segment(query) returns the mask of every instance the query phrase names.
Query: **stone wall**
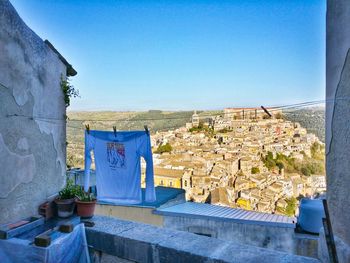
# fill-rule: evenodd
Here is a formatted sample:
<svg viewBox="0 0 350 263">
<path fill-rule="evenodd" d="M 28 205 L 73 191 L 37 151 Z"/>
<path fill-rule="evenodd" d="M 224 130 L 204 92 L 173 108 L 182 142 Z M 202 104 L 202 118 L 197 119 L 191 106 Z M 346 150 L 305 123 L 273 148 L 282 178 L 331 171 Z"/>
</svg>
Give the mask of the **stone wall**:
<svg viewBox="0 0 350 263">
<path fill-rule="evenodd" d="M 0 7 L 0 223 L 16 220 L 37 213 L 38 205 L 54 194 L 64 185 L 66 165 L 66 152 L 65 105 L 63 93 L 60 86 L 61 76 L 66 77 L 67 67 L 58 54 L 54 51 L 23 22 L 8 0 L 0 0 Z"/>
<path fill-rule="evenodd" d="M 217 262 L 254 263 L 258 262 L 263 263 L 300 262 L 320 262 L 316 259 L 298 256 L 230 241 L 225 241 L 217 239 L 185 232 L 138 223 L 99 216 L 95 216 L 92 220 L 96 226 L 86 228 L 86 236 L 93 262 L 99 263 L 112 262 L 152 262 L 156 263 L 161 262 L 165 262 L 169 263 L 174 262 Z"/>
<path fill-rule="evenodd" d="M 204 235 L 224 240 L 271 249 L 284 252 L 311 257 L 317 257 L 317 238 L 311 237 L 309 235 L 299 236 L 295 234 L 294 227 L 284 227 L 269 225 L 261 225 L 249 223 L 237 223 L 232 221 L 214 220 L 175 216 L 164 216 L 164 227 L 177 230 L 186 231 L 200 235 Z"/>
<path fill-rule="evenodd" d="M 332 226 L 337 241 L 337 248 L 343 255 L 339 262 L 348 262 L 345 258 L 350 259 L 350 230 L 349 226 L 350 218 L 350 201 L 349 194 L 350 178 L 349 174 L 350 170 L 350 159 L 349 155 L 350 141 L 350 130 L 349 126 L 350 118 L 350 28 L 350 1 L 346 0 L 327 0 L 327 7 L 326 64 L 326 145 L 327 153 L 326 158 L 327 180 L 327 198 L 330 211 Z M 327 249 L 323 247 L 323 251 Z"/>
<path fill-rule="evenodd" d="M 209 236 L 224 240 L 230 240 L 246 244 L 278 250 L 293 253 L 293 242 L 294 228 L 288 228 L 258 225 L 254 224 L 248 224 L 236 223 L 231 221 L 202 219 L 177 216 L 164 216 L 164 227 Z"/>
<path fill-rule="evenodd" d="M 158 226 L 163 226 L 163 217 L 152 213 L 154 209 L 151 207 L 121 206 L 102 204 L 97 204 L 95 208 L 95 214 L 98 215 L 107 216 L 121 219 L 125 220 L 129 220 L 139 222 L 150 224 Z"/>
<path fill-rule="evenodd" d="M 350 201 L 349 194 L 350 178 L 349 174 L 350 170 L 350 159 L 349 155 L 350 143 L 350 130 L 349 126 L 350 118 L 350 57 L 349 53 L 350 47 L 350 1 L 346 0 L 334 0 L 327 3 L 327 38 L 326 42 L 327 46 L 326 67 L 326 93 L 327 101 L 326 118 L 327 174 L 327 198 L 329 206 L 332 225 L 334 233 L 346 243 L 350 246 L 350 230 L 349 226 L 350 218 Z"/>
</svg>

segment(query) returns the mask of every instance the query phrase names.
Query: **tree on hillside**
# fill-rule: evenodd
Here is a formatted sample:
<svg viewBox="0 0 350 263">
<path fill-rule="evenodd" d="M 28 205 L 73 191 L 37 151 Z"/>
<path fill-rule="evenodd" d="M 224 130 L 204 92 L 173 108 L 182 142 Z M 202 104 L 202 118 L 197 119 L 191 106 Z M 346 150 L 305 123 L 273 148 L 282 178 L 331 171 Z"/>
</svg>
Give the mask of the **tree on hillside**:
<svg viewBox="0 0 350 263">
<path fill-rule="evenodd" d="M 313 143 L 310 149 L 311 151 L 311 157 L 316 160 L 324 160 L 325 158 L 325 154 L 324 150 L 325 150 L 324 146 L 317 142 L 316 142 L 314 143 Z"/>
<path fill-rule="evenodd" d="M 161 153 L 167 152 L 171 152 L 172 150 L 172 146 L 168 143 L 164 144 L 166 145 L 160 145 L 155 152 L 156 153 L 163 154 Z"/>
<path fill-rule="evenodd" d="M 286 199 L 287 205 L 287 206 L 285 210 L 285 214 L 289 216 L 293 216 L 295 215 L 295 211 L 297 206 L 297 199 L 293 197 Z"/>
<path fill-rule="evenodd" d="M 263 157 L 263 161 L 265 165 L 269 170 L 273 169 L 276 165 L 275 160 L 274 160 L 272 152 L 268 152 L 268 153 L 265 157 L 264 159 Z"/>
<path fill-rule="evenodd" d="M 251 170 L 252 175 L 253 174 L 257 174 L 261 172 L 260 171 L 259 167 L 252 167 Z"/>
<path fill-rule="evenodd" d="M 280 113 L 276 113 L 275 116 L 276 119 L 283 119 L 283 115 Z"/>
</svg>

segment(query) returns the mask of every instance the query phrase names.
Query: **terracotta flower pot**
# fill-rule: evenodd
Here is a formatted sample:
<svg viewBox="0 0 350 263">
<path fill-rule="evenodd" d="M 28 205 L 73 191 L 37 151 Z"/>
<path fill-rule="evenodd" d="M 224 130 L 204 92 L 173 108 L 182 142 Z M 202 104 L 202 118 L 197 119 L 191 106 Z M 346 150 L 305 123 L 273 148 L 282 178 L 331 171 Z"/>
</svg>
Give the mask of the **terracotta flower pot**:
<svg viewBox="0 0 350 263">
<path fill-rule="evenodd" d="M 82 217 L 85 218 L 91 218 L 94 214 L 95 207 L 96 201 L 97 200 L 91 201 L 89 202 L 76 200 L 77 208 L 77 215 Z"/>
<path fill-rule="evenodd" d="M 67 199 L 60 199 L 56 198 L 55 201 L 55 202 L 57 205 L 58 216 L 64 218 L 66 218 L 72 216 L 74 211 L 75 205 L 75 198 Z"/>
</svg>

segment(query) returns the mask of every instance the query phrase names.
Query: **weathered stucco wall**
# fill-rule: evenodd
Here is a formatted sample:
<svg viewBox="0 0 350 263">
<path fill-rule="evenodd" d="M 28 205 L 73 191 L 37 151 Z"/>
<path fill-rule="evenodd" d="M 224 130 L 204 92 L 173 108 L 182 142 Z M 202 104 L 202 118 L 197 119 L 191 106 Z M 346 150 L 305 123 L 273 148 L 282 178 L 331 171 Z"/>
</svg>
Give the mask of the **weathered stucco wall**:
<svg viewBox="0 0 350 263">
<path fill-rule="evenodd" d="M 336 236 L 338 252 L 342 251 L 343 259 L 339 262 L 346 262 L 344 255 L 350 253 L 350 230 L 349 226 L 350 218 L 350 200 L 349 196 L 350 178 L 349 174 L 350 170 L 350 157 L 349 153 L 350 145 L 350 56 L 350 1 L 346 0 L 328 0 L 327 7 L 326 66 L 326 96 L 327 100 L 326 115 L 326 138 L 327 154 L 326 158 L 327 168 L 327 195 L 333 231 Z"/>
<path fill-rule="evenodd" d="M 120 206 L 101 204 L 97 204 L 95 208 L 95 215 L 107 216 L 121 219 L 134 221 L 159 226 L 163 226 L 163 217 L 159 215 L 153 214 L 152 212 L 155 208 L 138 207 L 126 206 Z"/>
<path fill-rule="evenodd" d="M 260 247 L 281 251 L 289 253 L 311 257 L 317 257 L 317 240 L 313 238 L 301 237 L 298 238 L 294 232 L 294 228 L 286 227 L 271 226 L 243 223 L 239 223 L 227 221 L 203 219 L 177 216 L 164 216 L 164 227 L 177 230 L 186 231 L 193 233 L 209 236 L 223 240 L 232 241 L 239 243 Z"/>
<path fill-rule="evenodd" d="M 332 224 L 334 233 L 350 245 L 350 230 L 349 226 L 350 218 L 350 200 L 349 196 L 350 178 L 349 174 L 350 170 L 350 157 L 349 153 L 350 145 L 350 60 L 349 52 L 350 46 L 350 1 L 346 0 L 337 0 L 335 1 L 328 1 L 327 12 L 327 59 L 326 63 L 327 67 L 326 71 L 327 85 L 326 89 L 327 99 L 334 99 L 334 103 L 327 102 L 327 127 L 329 135 L 327 159 L 327 197 L 331 214 Z"/>
<path fill-rule="evenodd" d="M 7 222 L 35 214 L 40 203 L 50 196 L 56 193 L 64 184 L 66 163 L 65 152 L 65 106 L 63 94 L 60 85 L 61 75 L 66 76 L 66 67 L 58 57 L 21 19 L 11 4 L 6 0 L 0 0 L 0 7 L 0 223 Z"/>
<path fill-rule="evenodd" d="M 92 227 L 87 227 L 86 232 L 87 240 L 92 257 L 92 262 L 100 263 L 109 262 L 152 262 L 156 263 L 160 262 L 175 263 L 211 262 L 260 263 L 275 263 L 320 262 L 316 259 L 293 255 L 290 254 L 231 241 L 225 241 L 166 228 L 160 228 L 150 225 L 100 216 L 93 216 L 92 221 L 96 224 Z"/>
</svg>

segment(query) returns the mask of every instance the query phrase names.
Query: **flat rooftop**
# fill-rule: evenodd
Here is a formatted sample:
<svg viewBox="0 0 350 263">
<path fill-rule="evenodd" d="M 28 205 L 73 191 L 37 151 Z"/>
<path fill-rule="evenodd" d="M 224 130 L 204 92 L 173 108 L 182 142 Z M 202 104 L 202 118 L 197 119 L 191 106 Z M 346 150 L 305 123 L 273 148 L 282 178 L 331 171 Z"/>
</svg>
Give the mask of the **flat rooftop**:
<svg viewBox="0 0 350 263">
<path fill-rule="evenodd" d="M 142 188 L 142 203 L 136 204 L 119 204 L 99 201 L 98 204 L 105 205 L 126 206 L 139 207 L 158 208 L 169 201 L 176 198 L 177 197 L 182 194 L 185 194 L 185 190 L 176 188 L 157 186 L 155 189 L 156 197 L 156 201 L 154 202 L 145 202 L 145 188 Z"/>
<path fill-rule="evenodd" d="M 152 213 L 167 216 L 191 217 L 192 218 L 205 219 L 227 221 L 232 221 L 236 223 L 252 224 L 265 225 L 279 227 L 284 227 L 295 228 L 296 222 L 296 218 L 273 214 L 271 214 L 232 208 L 215 205 L 200 203 L 188 202 L 177 204 L 169 207 L 163 208 L 158 208 Z"/>
</svg>

